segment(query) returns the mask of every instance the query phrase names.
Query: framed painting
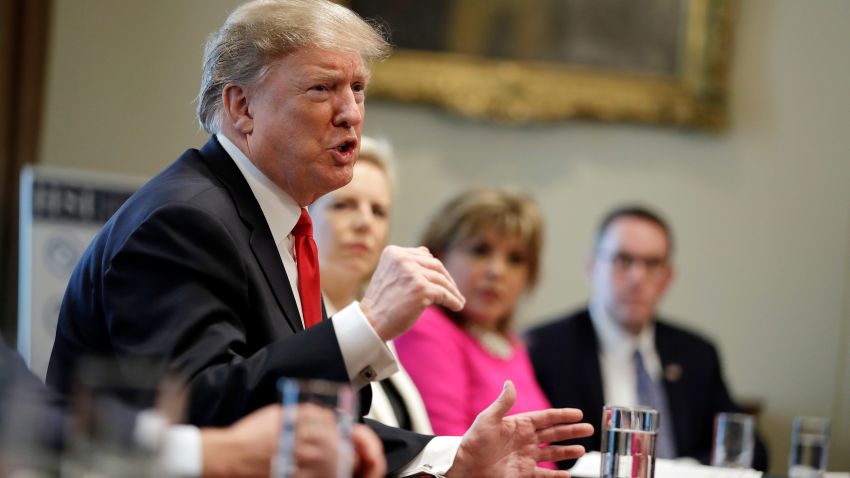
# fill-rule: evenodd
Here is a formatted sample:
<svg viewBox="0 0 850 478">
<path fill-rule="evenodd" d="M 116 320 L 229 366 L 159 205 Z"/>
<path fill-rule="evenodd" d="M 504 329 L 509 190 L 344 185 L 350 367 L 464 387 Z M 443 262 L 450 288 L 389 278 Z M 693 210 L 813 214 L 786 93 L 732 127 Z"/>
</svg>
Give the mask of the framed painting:
<svg viewBox="0 0 850 478">
<path fill-rule="evenodd" d="M 436 104 L 466 116 L 507 122 L 550 121 L 574 118 L 655 123 L 722 131 L 727 122 L 727 73 L 730 56 L 735 0 L 339 0 L 361 15 L 385 26 L 396 49 L 391 58 L 374 66 L 370 95 L 394 100 Z"/>
</svg>

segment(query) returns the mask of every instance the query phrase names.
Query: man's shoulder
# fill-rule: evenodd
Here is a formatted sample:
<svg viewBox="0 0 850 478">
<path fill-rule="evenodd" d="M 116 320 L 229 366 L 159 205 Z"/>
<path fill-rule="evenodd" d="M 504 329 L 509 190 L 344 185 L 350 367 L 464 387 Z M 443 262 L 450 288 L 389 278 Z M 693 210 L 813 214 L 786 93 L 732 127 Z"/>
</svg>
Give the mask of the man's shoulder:
<svg viewBox="0 0 850 478">
<path fill-rule="evenodd" d="M 110 256 L 144 225 L 162 222 L 169 223 L 181 230 L 195 228 L 199 223 L 206 225 L 214 223 L 237 223 L 235 208 L 226 188 L 207 165 L 207 158 L 198 149 L 189 149 L 130 196 L 105 224 L 92 243 L 93 252 L 99 251 L 106 256 Z M 216 221 L 210 221 L 209 218 L 220 218 Z"/>
<path fill-rule="evenodd" d="M 592 325 L 588 311 L 585 307 L 546 322 L 541 325 L 530 328 L 526 333 L 526 339 L 530 348 L 534 347 L 545 346 L 550 343 L 556 343 L 559 347 L 564 346 L 564 341 L 583 336 L 588 332 L 592 333 Z"/>
<path fill-rule="evenodd" d="M 207 166 L 199 150 L 195 149 L 188 149 L 182 155 L 151 179 L 134 195 L 136 200 L 157 198 L 162 202 L 169 200 L 184 199 L 191 198 L 198 193 L 217 186 L 214 176 Z"/>
<path fill-rule="evenodd" d="M 221 177 L 238 175 L 238 169 L 214 136 L 213 136 L 201 149 L 191 148 L 184 151 L 179 157 L 153 177 L 137 192 L 136 196 L 152 196 L 166 198 L 187 198 L 212 187 L 223 187 Z"/>
<path fill-rule="evenodd" d="M 555 318 L 546 321 L 540 325 L 533 327 L 528 330 L 528 335 L 547 335 L 556 332 L 563 331 L 567 331 L 584 327 L 589 322 L 590 318 L 587 308 L 581 308 Z"/>
<path fill-rule="evenodd" d="M 210 169 L 200 151 L 196 149 L 188 149 L 178 158 L 146 183 L 129 198 L 116 214 L 116 220 L 130 220 L 138 222 L 159 209 L 174 206 L 189 206 L 194 204 L 200 209 L 219 211 L 221 206 L 215 198 L 227 199 L 227 195 L 223 184 L 219 181 Z"/>
<path fill-rule="evenodd" d="M 696 353 L 702 352 L 715 353 L 715 347 L 711 340 L 700 333 L 685 326 L 672 323 L 668 320 L 661 318 L 656 320 L 656 340 L 683 350 L 687 350 Z"/>
</svg>

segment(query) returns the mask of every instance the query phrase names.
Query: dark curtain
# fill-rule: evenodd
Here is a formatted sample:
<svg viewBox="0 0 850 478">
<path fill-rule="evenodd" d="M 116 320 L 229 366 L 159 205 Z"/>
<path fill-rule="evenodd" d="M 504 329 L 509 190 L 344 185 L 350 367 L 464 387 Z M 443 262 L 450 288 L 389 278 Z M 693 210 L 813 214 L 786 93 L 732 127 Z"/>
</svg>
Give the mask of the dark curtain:
<svg viewBox="0 0 850 478">
<path fill-rule="evenodd" d="M 0 0 L 0 326 L 3 334 L 10 342 L 14 341 L 17 317 L 18 265 L 18 210 L 19 174 L 23 165 L 37 161 L 45 80 L 46 56 L 49 28 L 49 16 L 52 0 Z"/>
</svg>

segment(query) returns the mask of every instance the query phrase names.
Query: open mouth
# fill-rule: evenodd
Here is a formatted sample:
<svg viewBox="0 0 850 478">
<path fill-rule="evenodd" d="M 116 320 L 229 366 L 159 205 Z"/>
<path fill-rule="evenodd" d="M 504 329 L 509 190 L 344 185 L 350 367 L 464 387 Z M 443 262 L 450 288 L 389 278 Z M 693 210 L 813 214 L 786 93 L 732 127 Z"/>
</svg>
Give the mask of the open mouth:
<svg viewBox="0 0 850 478">
<path fill-rule="evenodd" d="M 353 150 L 354 149 L 356 145 L 356 141 L 346 141 L 336 147 L 337 151 L 344 154 L 349 152 Z"/>
</svg>

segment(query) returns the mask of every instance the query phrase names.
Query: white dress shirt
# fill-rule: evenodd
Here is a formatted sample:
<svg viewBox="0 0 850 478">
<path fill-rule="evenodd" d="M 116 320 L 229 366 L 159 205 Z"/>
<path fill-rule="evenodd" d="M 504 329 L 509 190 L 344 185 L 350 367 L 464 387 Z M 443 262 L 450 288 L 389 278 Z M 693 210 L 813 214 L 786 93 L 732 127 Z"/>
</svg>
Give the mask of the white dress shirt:
<svg viewBox="0 0 850 478">
<path fill-rule="evenodd" d="M 603 386 L 603 397 L 606 405 L 638 406 L 634 356 L 634 350 L 640 351 L 647 372 L 655 382 L 661 377 L 661 362 L 655 347 L 654 335 L 655 331 L 654 322 L 643 329 L 638 336 L 634 336 L 621 327 L 601 306 L 591 301 L 589 308 L 591 318 L 599 343 L 599 360 Z"/>
</svg>

